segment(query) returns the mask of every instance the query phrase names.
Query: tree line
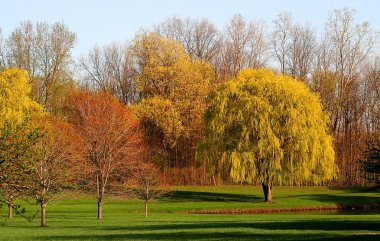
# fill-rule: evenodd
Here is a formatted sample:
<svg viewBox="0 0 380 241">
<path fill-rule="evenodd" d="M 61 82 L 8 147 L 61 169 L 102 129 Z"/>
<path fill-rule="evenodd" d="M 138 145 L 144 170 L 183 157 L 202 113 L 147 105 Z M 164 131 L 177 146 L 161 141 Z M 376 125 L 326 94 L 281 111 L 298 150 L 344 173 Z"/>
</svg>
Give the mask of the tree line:
<svg viewBox="0 0 380 241">
<path fill-rule="evenodd" d="M 1 122 L 0 137 L 0 209 L 5 203 L 8 207 L 8 218 L 12 218 L 13 210 L 30 220 L 35 216 L 25 216 L 23 210 L 14 202 L 21 197 L 33 198 L 40 207 L 41 215 L 41 226 L 46 226 L 46 208 L 54 195 L 65 189 L 74 189 L 85 190 L 96 194 L 98 209 L 98 219 L 102 219 L 102 206 L 105 194 L 110 192 L 127 194 L 145 201 L 145 211 L 147 216 L 147 203 L 152 199 L 166 193 L 157 187 L 162 188 L 162 180 L 160 172 L 157 167 L 147 161 L 147 152 L 139 122 L 133 114 L 131 109 L 107 92 L 94 92 L 77 89 L 68 95 L 62 104 L 61 117 L 55 116 L 29 97 L 31 89 L 27 72 L 18 68 L 11 68 L 0 71 L 1 96 L 0 101 L 1 108 L 0 117 Z"/>
<path fill-rule="evenodd" d="M 46 226 L 46 209 L 53 196 L 64 189 L 76 189 L 89 191 L 97 195 L 98 219 L 102 219 L 102 208 L 105 195 L 110 192 L 126 194 L 145 201 L 145 217 L 147 217 L 149 201 L 166 193 L 161 171 L 150 157 L 155 151 L 150 149 L 149 133 L 146 129 L 143 117 L 137 118 L 135 114 L 141 112 L 140 108 L 154 114 L 166 101 L 152 97 L 133 109 L 122 103 L 107 91 L 94 91 L 75 89 L 67 96 L 60 111 L 61 116 L 57 117 L 29 97 L 31 89 L 27 72 L 18 68 L 11 68 L 0 71 L 1 98 L 0 161 L 0 209 L 5 203 L 8 207 L 8 218 L 12 218 L 13 209 L 19 214 L 24 215 L 14 200 L 21 198 L 34 198 L 41 210 L 41 226 Z M 329 117 L 323 110 L 317 94 L 311 92 L 304 83 L 285 75 L 277 75 L 267 68 L 255 69 L 247 69 L 239 72 L 237 77 L 214 88 L 208 96 L 209 105 L 204 114 L 205 135 L 202 141 L 198 142 L 196 159 L 214 171 L 210 174 L 230 179 L 234 182 L 253 184 L 261 182 L 266 202 L 272 202 L 272 185 L 291 184 L 301 184 L 305 180 L 317 185 L 334 177 L 336 170 L 332 140 L 328 132 Z M 174 88 L 181 85 L 175 82 Z M 148 109 L 151 103 L 155 108 Z M 29 220 L 34 217 L 23 216 Z"/>
<path fill-rule="evenodd" d="M 75 46 L 77 36 L 62 23 L 33 23 L 29 21 L 22 22 L 9 36 L 0 37 L 0 68 L 18 67 L 27 71 L 30 77 L 31 98 L 59 119 L 68 118 L 64 107 L 69 95 L 77 88 L 89 91 L 107 91 L 134 112 L 141 125 L 143 141 L 150 160 L 163 170 L 171 184 L 215 184 L 230 181 L 224 166 L 213 165 L 197 158 L 198 146 L 205 136 L 204 112 L 210 104 L 208 96 L 218 86 L 229 81 L 245 68 L 271 68 L 279 73 L 288 75 L 307 85 L 309 89 L 318 94 L 324 111 L 329 113 L 329 130 L 333 138 L 336 165 L 338 171 L 332 182 L 337 185 L 368 185 L 364 176 L 373 174 L 363 173 L 359 160 L 367 139 L 379 131 L 379 82 L 380 64 L 376 47 L 378 34 L 367 22 L 358 23 L 354 21 L 355 10 L 344 9 L 331 12 L 323 31 L 318 31 L 311 25 L 295 22 L 290 13 L 282 12 L 270 23 L 246 20 L 240 15 L 234 15 L 224 29 L 219 29 L 207 19 L 196 19 L 172 17 L 154 26 L 149 30 L 140 30 L 130 42 L 95 47 L 79 59 L 72 58 L 72 50 Z"/>
</svg>

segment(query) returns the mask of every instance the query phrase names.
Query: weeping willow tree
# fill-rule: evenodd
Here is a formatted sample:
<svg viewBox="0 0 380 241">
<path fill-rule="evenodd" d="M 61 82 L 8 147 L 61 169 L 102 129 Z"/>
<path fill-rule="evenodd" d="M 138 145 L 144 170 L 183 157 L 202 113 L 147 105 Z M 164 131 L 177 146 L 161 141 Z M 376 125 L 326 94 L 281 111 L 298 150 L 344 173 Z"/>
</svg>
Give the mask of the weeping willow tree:
<svg viewBox="0 0 380 241">
<path fill-rule="evenodd" d="M 329 116 L 324 113 L 318 96 L 310 91 L 303 83 L 284 75 L 276 75 L 268 69 L 262 69 L 256 70 L 248 69 L 240 72 L 237 77 L 217 87 L 209 96 L 210 105 L 205 114 L 206 132 L 204 141 L 199 144 L 197 152 L 198 159 L 212 159 L 217 166 L 222 166 L 227 170 L 232 181 L 243 183 L 262 183 L 265 201 L 272 201 L 272 184 L 300 184 L 304 181 L 311 181 L 316 184 L 333 177 L 336 168 L 334 162 L 334 152 L 332 138 L 328 133 Z"/>
</svg>

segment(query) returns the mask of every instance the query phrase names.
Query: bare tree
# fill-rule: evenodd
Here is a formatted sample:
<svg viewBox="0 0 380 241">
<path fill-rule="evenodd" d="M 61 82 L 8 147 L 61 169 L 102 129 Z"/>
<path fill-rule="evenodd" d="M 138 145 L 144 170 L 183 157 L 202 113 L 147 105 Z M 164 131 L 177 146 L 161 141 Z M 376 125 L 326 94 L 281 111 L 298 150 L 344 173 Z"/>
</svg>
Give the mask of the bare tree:
<svg viewBox="0 0 380 241">
<path fill-rule="evenodd" d="M 331 44 L 330 46 L 330 41 L 326 33 L 322 35 L 321 40 L 317 43 L 316 50 L 316 59 L 314 67 L 314 72 L 320 72 L 318 73 L 326 72 L 335 72 L 332 67 L 333 63 L 333 50 Z"/>
<path fill-rule="evenodd" d="M 129 104 L 133 103 L 137 100 L 138 96 L 135 82 L 136 74 L 133 64 L 128 52 L 128 44 L 122 45 L 115 43 L 101 48 L 95 47 L 90 51 L 86 57 L 82 57 L 79 61 L 83 71 L 84 71 L 84 83 L 94 89 L 99 89 L 103 91 L 108 90 L 124 103 Z"/>
<path fill-rule="evenodd" d="M 244 68 L 245 56 L 244 52 L 245 48 L 249 41 L 250 36 L 253 34 L 253 30 L 250 26 L 246 26 L 247 24 L 244 18 L 240 15 L 234 15 L 226 29 L 226 33 L 227 39 L 225 40 L 227 43 L 231 61 L 230 65 L 231 71 L 231 75 L 234 76 L 243 68 Z"/>
<path fill-rule="evenodd" d="M 317 46 L 316 42 L 315 31 L 311 26 L 297 24 L 291 27 L 290 36 L 289 51 L 287 51 L 287 55 L 285 61 L 285 67 L 288 71 L 285 71 L 295 78 L 300 79 L 298 80 L 306 81 L 309 74 L 311 74 L 312 66 L 315 58 L 316 46 Z"/>
<path fill-rule="evenodd" d="M 343 127 L 342 118 L 343 108 L 343 102 L 347 93 L 347 89 L 350 82 L 355 81 L 363 66 L 366 62 L 368 56 L 373 49 L 375 43 L 376 35 L 369 27 L 369 23 L 365 22 L 360 25 L 354 25 L 354 10 L 345 9 L 343 10 L 335 10 L 330 16 L 327 25 L 326 33 L 329 38 L 329 43 L 332 47 L 333 52 L 332 53 L 334 71 L 338 73 L 339 76 L 338 91 L 339 106 L 335 121 L 333 119 L 333 127 L 334 131 L 340 131 Z"/>
<path fill-rule="evenodd" d="M 362 119 L 365 126 L 365 131 L 368 133 L 374 133 L 380 129 L 380 58 L 378 57 L 374 62 L 369 64 L 365 71 L 365 75 L 363 83 L 363 95 L 364 113 Z"/>
<path fill-rule="evenodd" d="M 245 19 L 240 15 L 234 15 L 225 30 L 220 49 L 218 59 L 214 63 L 218 73 L 219 71 L 220 78 L 226 80 L 237 74 L 241 69 L 249 67 L 253 68 L 257 68 L 265 66 L 267 59 L 267 47 L 265 26 L 265 22 L 251 22 L 247 23 Z"/>
<path fill-rule="evenodd" d="M 189 19 L 191 18 L 182 19 L 177 17 L 173 17 L 167 19 L 160 24 L 155 26 L 154 29 L 158 34 L 167 38 L 172 38 L 180 42 L 184 47 L 186 52 L 194 59 L 200 59 L 211 62 L 216 55 L 219 48 L 219 40 L 220 36 L 215 26 L 207 19 Z"/>
<path fill-rule="evenodd" d="M 248 47 L 247 54 L 248 52 L 248 64 L 247 62 L 248 67 L 257 68 L 258 68 L 266 66 L 269 57 L 267 51 L 268 53 L 268 44 L 266 41 L 267 35 L 266 30 L 267 26 L 266 23 L 261 21 L 262 22 L 251 22 L 251 26 L 253 26 L 254 32 L 253 30 L 252 36 L 249 42 Z"/>
<path fill-rule="evenodd" d="M 369 134 L 366 130 L 367 121 L 365 120 L 368 114 L 372 115 L 373 111 L 368 111 L 371 102 L 366 98 L 374 94 L 369 89 L 373 88 L 368 80 L 372 74 L 366 75 L 369 64 L 369 60 L 373 52 L 377 37 L 377 33 L 372 30 L 367 22 L 359 24 L 355 24 L 354 19 L 355 10 L 344 9 L 342 10 L 336 10 L 331 13 L 326 25 L 326 30 L 323 38 L 318 48 L 316 71 L 323 74 L 325 78 L 317 78 L 313 79 L 326 83 L 330 82 L 330 88 L 329 95 L 320 94 L 322 98 L 329 98 L 321 101 L 329 104 L 327 109 L 331 112 L 331 128 L 335 135 L 335 141 L 337 157 L 337 163 L 340 170 L 339 174 L 341 179 L 345 185 L 361 185 L 364 181 L 361 176 L 361 168 L 357 161 L 360 157 L 360 150 Z"/>
<path fill-rule="evenodd" d="M 200 59 L 211 62 L 216 70 L 220 82 L 228 79 L 235 75 L 240 70 L 248 67 L 257 68 L 265 66 L 268 59 L 268 44 L 266 40 L 267 35 L 266 30 L 266 24 L 263 22 L 248 22 L 240 15 L 234 15 L 223 33 L 217 30 L 213 24 L 208 19 L 183 19 L 176 17 L 169 18 L 159 25 L 155 26 L 155 30 L 159 35 L 179 41 L 184 47 L 187 53 L 191 55 L 193 59 Z"/>
<path fill-rule="evenodd" d="M 107 71 L 104 70 L 106 65 L 104 57 L 100 48 L 97 46 L 90 50 L 87 57 L 82 57 L 79 61 L 81 66 L 85 72 L 84 82 L 83 84 L 90 87 L 92 89 L 99 89 L 105 91 L 110 88 L 110 81 L 107 77 Z"/>
<path fill-rule="evenodd" d="M 45 105 L 50 110 L 56 109 L 54 104 L 60 102 L 56 99 L 60 97 L 60 92 L 66 83 L 72 81 L 71 64 L 72 63 L 71 52 L 76 40 L 76 35 L 72 32 L 62 23 L 55 23 L 51 25 L 44 23 L 38 23 L 35 25 L 30 21 L 24 21 L 11 33 L 6 42 L 6 57 L 8 66 L 15 66 L 27 70 L 30 76 L 30 80 L 32 87 L 32 92 L 33 96 L 36 101 Z"/>
<path fill-rule="evenodd" d="M 290 49 L 291 30 L 292 26 L 292 15 L 288 12 L 281 12 L 273 22 L 274 24 L 274 29 L 272 33 L 272 47 L 274 54 L 275 59 L 279 62 L 280 68 L 281 73 L 286 74 L 286 59 L 289 53 Z"/>
<path fill-rule="evenodd" d="M 0 70 L 4 69 L 6 66 L 5 49 L 4 43 L 4 39 L 3 37 L 1 27 L 0 30 Z"/>
<path fill-rule="evenodd" d="M 161 36 L 168 38 L 170 38 L 182 43 L 184 45 L 185 49 L 189 50 L 186 46 L 186 37 L 184 31 L 185 33 L 185 20 L 181 18 L 174 16 L 164 20 L 163 22 L 153 27 L 155 32 Z"/>
<path fill-rule="evenodd" d="M 219 45 L 219 38 L 218 31 L 215 27 L 209 20 L 205 19 L 196 20 L 190 21 L 189 18 L 186 22 L 187 29 L 186 33 L 189 49 L 189 53 L 193 58 L 197 59 L 201 59 L 207 61 L 212 61 L 217 52 Z"/>
<path fill-rule="evenodd" d="M 145 218 L 149 217 L 148 216 L 148 203 L 153 200 L 161 197 L 165 195 L 170 191 L 164 188 L 164 183 L 163 177 L 159 169 L 151 163 L 139 163 L 137 167 L 132 170 L 131 175 L 132 179 L 130 180 L 132 184 L 132 188 L 128 192 L 131 196 L 143 201 L 144 201 Z"/>
</svg>

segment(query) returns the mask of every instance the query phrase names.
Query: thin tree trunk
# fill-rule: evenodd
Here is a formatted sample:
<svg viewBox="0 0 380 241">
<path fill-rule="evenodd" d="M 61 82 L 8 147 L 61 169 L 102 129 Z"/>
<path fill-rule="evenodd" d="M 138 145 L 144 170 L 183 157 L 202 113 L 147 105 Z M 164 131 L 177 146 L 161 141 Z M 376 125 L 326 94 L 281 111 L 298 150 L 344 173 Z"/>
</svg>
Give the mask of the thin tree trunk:
<svg viewBox="0 0 380 241">
<path fill-rule="evenodd" d="M 149 217 L 148 216 L 148 202 L 145 201 L 145 218 Z"/>
<path fill-rule="evenodd" d="M 8 197 L 8 202 L 9 200 L 8 205 L 8 218 L 11 219 L 13 218 L 13 196 L 11 193 Z"/>
<path fill-rule="evenodd" d="M 212 174 L 212 178 L 214 186 L 218 186 L 217 185 L 214 173 Z"/>
<path fill-rule="evenodd" d="M 102 199 L 98 200 L 98 220 L 101 220 L 102 218 L 102 200 L 100 200 Z"/>
<path fill-rule="evenodd" d="M 103 184 L 101 180 L 100 181 L 100 176 L 97 172 L 96 176 L 97 186 L 97 194 L 98 206 L 97 219 L 100 220 L 102 219 L 102 205 L 103 189 Z"/>
<path fill-rule="evenodd" d="M 10 201 L 10 203 L 8 203 L 8 218 L 11 219 L 13 218 L 13 205 Z"/>
<path fill-rule="evenodd" d="M 46 223 L 46 208 L 47 204 L 45 203 L 41 203 L 41 227 L 45 227 L 47 226 Z"/>
</svg>

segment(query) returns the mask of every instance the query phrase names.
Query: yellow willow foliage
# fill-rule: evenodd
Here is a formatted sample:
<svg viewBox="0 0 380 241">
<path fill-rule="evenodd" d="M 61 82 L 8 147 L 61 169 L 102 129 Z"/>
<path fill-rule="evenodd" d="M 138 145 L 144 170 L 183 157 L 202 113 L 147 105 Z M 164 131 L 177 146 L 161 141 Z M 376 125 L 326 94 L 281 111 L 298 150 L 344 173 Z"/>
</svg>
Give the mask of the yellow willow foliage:
<svg viewBox="0 0 380 241">
<path fill-rule="evenodd" d="M 303 83 L 284 75 L 276 75 L 268 69 L 262 69 L 256 70 L 248 69 L 240 72 L 237 77 L 216 88 L 209 96 L 211 105 L 206 112 L 205 116 L 206 126 L 206 138 L 199 146 L 198 153 L 218 153 L 216 161 L 229 167 L 231 179 L 236 182 L 246 182 L 251 183 L 258 181 L 281 184 L 299 183 L 303 181 L 311 181 L 315 183 L 332 178 L 336 170 L 334 162 L 334 152 L 332 138 L 328 133 L 329 118 L 327 114 L 323 113 L 319 97 L 311 92 Z"/>
<path fill-rule="evenodd" d="M 29 77 L 26 71 L 16 68 L 11 68 L 0 71 L 0 123 L 2 127 L 6 123 L 13 126 L 21 124 L 28 116 L 35 112 L 42 112 L 43 108 L 29 97 L 29 95 L 31 88 L 28 82 Z"/>
</svg>

